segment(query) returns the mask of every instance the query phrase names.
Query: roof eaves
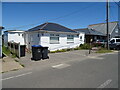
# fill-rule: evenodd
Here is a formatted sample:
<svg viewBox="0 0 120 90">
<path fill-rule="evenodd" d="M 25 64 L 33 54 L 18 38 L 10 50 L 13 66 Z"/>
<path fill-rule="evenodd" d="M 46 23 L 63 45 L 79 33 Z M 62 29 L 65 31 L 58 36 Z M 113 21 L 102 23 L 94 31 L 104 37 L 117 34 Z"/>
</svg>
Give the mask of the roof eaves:
<svg viewBox="0 0 120 90">
<path fill-rule="evenodd" d="M 115 28 L 116 28 L 118 24 L 116 22 L 116 24 L 112 30 L 111 29 L 110 35 L 112 33 Z"/>
<path fill-rule="evenodd" d="M 92 24 L 88 26 L 93 26 L 98 25 L 105 24 L 107 23 L 100 23 L 96 24 Z M 111 23 L 118 23 L 118 21 L 113 21 L 115 22 L 108 22 Z"/>
</svg>

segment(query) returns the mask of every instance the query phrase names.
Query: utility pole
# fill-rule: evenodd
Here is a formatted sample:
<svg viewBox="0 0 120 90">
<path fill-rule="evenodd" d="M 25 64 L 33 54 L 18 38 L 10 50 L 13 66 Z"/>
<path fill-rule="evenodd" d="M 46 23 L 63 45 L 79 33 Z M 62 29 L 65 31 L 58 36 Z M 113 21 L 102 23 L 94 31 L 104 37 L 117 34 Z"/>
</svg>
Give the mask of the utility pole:
<svg viewBox="0 0 120 90">
<path fill-rule="evenodd" d="M 118 17 L 118 35 L 120 38 L 120 17 Z M 118 16 L 120 16 L 120 8 L 118 5 Z M 120 0 L 118 4 L 119 5 L 120 5 Z"/>
<path fill-rule="evenodd" d="M 107 36 L 107 50 L 109 50 L 109 0 L 107 0 L 106 5 L 106 24 Z"/>
</svg>

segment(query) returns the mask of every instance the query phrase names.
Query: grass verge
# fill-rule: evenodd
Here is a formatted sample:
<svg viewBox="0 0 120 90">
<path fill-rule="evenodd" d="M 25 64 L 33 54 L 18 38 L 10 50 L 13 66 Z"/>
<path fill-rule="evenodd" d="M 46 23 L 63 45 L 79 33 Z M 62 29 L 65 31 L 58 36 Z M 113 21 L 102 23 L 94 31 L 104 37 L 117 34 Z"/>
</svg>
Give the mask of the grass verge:
<svg viewBox="0 0 120 90">
<path fill-rule="evenodd" d="M 8 56 L 10 56 L 11 52 L 10 51 L 7 47 L 3 46 L 2 47 L 2 52 L 6 54 Z"/>
<path fill-rule="evenodd" d="M 13 58 L 14 58 L 18 57 L 14 54 L 11 54 L 10 50 L 6 47 L 4 46 L 2 46 L 2 51 L 4 54 Z"/>
<path fill-rule="evenodd" d="M 95 52 L 97 53 L 109 53 L 114 51 L 111 50 L 101 49 L 97 51 Z"/>
</svg>

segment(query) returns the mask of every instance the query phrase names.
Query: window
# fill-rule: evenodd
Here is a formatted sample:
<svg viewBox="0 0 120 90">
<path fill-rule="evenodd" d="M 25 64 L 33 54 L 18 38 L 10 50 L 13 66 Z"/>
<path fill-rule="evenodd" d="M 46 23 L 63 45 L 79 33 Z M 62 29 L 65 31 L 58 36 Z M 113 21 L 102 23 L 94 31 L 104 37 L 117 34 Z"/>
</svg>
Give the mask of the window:
<svg viewBox="0 0 120 90">
<path fill-rule="evenodd" d="M 120 39 L 116 39 L 116 42 L 120 42 Z"/>
<path fill-rule="evenodd" d="M 79 37 L 79 33 L 78 35 L 75 36 Z"/>
<path fill-rule="evenodd" d="M 39 32 L 37 36 L 38 37 L 40 37 Z"/>
<path fill-rule="evenodd" d="M 44 36 L 44 33 L 40 34 L 43 36 Z"/>
<path fill-rule="evenodd" d="M 115 42 L 115 41 L 114 39 L 109 42 L 113 43 Z"/>
<path fill-rule="evenodd" d="M 116 28 L 115 33 L 118 33 L 118 29 L 117 30 Z"/>
<path fill-rule="evenodd" d="M 80 41 L 82 41 L 83 37 L 81 35 L 80 37 Z"/>
<path fill-rule="evenodd" d="M 59 35 L 57 34 L 50 34 L 50 44 L 59 44 Z"/>
<path fill-rule="evenodd" d="M 80 36 L 80 40 L 82 40 L 82 36 Z"/>
<path fill-rule="evenodd" d="M 67 43 L 74 43 L 74 35 L 67 35 Z"/>
<path fill-rule="evenodd" d="M 24 37 L 24 34 L 22 34 L 22 37 Z"/>
</svg>

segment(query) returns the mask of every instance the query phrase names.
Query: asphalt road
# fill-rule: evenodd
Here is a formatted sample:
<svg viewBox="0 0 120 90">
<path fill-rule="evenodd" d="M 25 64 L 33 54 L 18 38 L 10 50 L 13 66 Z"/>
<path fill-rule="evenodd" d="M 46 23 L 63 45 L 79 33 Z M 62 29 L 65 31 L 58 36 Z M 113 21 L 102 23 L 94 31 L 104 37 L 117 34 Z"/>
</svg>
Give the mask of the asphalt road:
<svg viewBox="0 0 120 90">
<path fill-rule="evenodd" d="M 58 64 L 47 67 L 43 69 L 41 68 L 36 68 L 29 70 L 25 70 L 25 71 L 13 74 L 3 74 L 2 83 L 3 88 L 118 88 L 118 53 L 111 53 L 113 54 L 108 54 L 97 57 L 91 57 L 84 59 L 86 60 L 80 61 L 79 59 L 71 62 L 61 62 L 61 64 Z M 39 67 L 38 65 L 37 67 Z M 13 76 L 10 76 L 11 75 Z"/>
</svg>

